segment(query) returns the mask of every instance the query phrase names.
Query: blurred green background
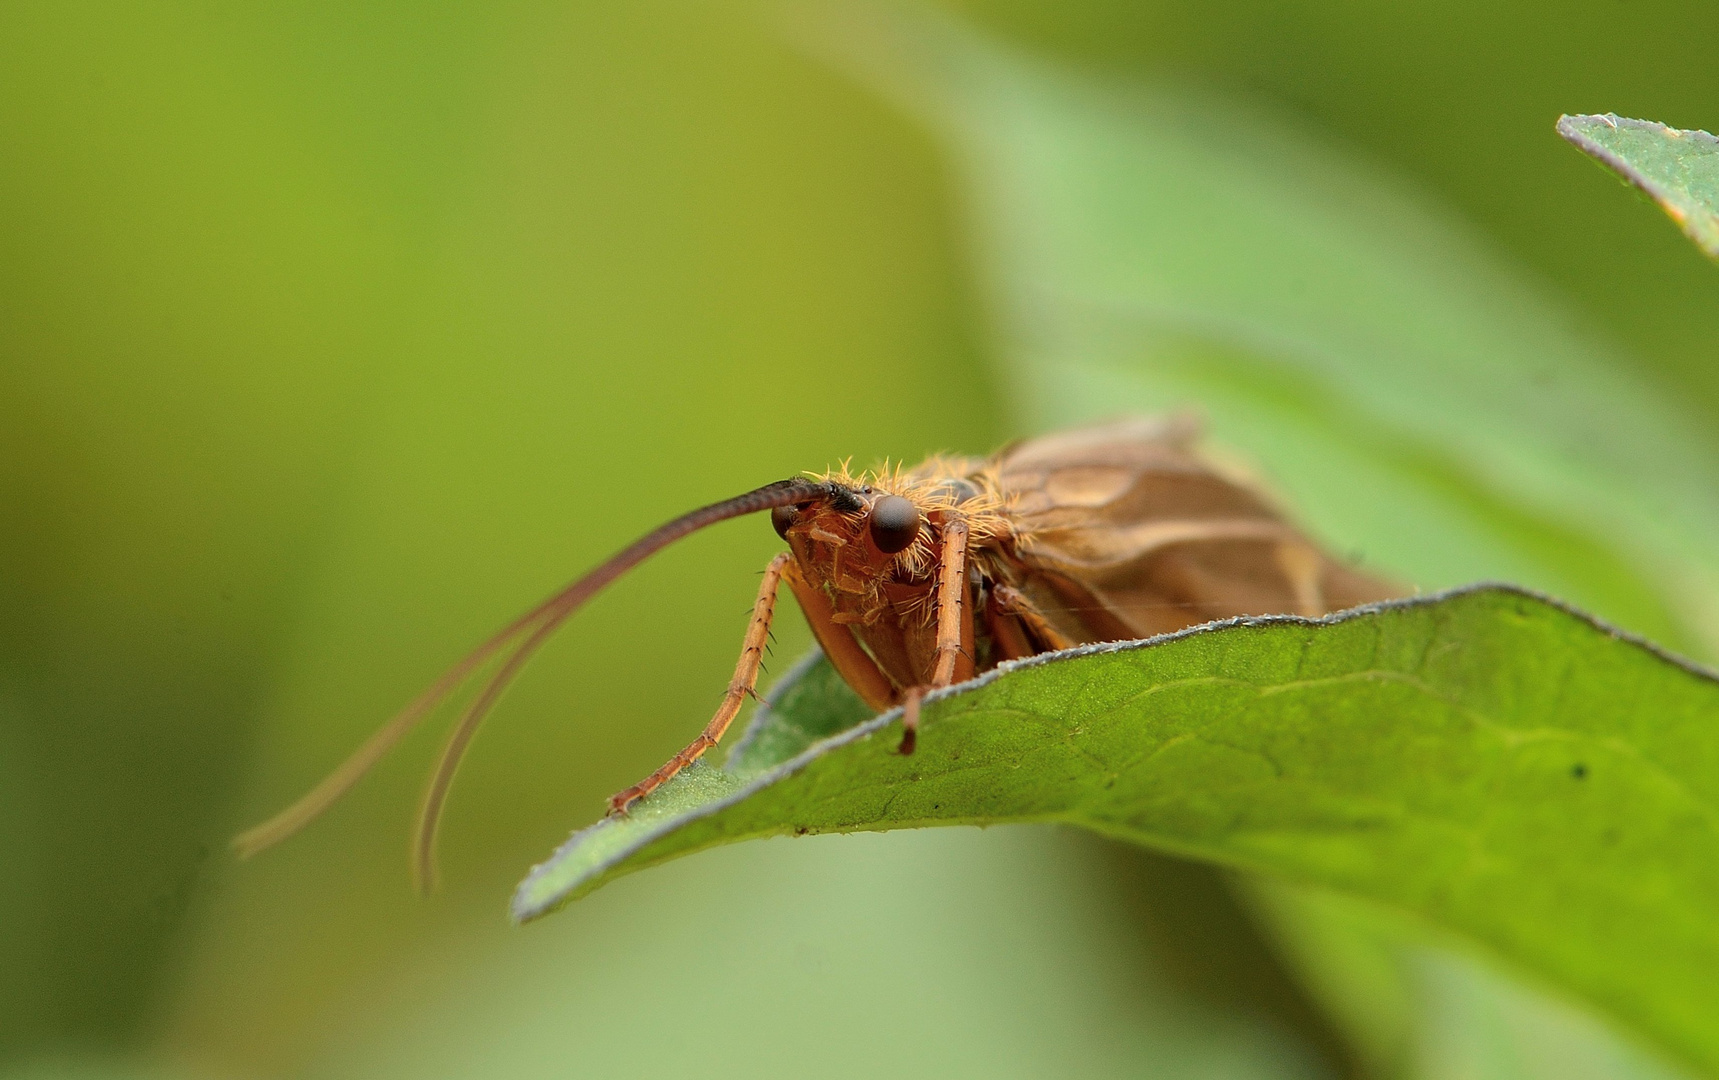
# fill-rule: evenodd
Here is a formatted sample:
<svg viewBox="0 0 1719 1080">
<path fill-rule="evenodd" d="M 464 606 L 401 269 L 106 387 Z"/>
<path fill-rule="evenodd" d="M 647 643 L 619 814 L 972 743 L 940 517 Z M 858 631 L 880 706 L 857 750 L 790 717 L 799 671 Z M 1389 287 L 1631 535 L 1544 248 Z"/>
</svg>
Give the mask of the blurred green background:
<svg viewBox="0 0 1719 1080">
<path fill-rule="evenodd" d="M 578 1076 L 651 1069 L 727 1075 L 1312 1076 L 1353 1071 L 1343 1040 L 1215 875 L 1050 830 L 951 831 L 748 844 L 637 876 L 524 931 L 507 926 L 502 905 L 522 870 L 696 731 L 725 683 L 759 569 L 778 544 L 761 521 L 728 524 L 657 558 L 581 614 L 511 693 L 464 767 L 443 829 L 444 890 L 426 903 L 411 895 L 404 844 L 435 738 L 415 738 L 322 823 L 261 860 L 234 864 L 225 839 L 296 795 L 465 648 L 585 566 L 673 513 L 806 468 L 992 447 L 1034 422 L 1000 377 L 960 180 L 934 134 L 803 45 L 818 6 L 699 3 L 137 5 L 65 2 L 0 6 L 0 868 L 0 1067 L 27 1075 L 354 1076 Z M 1707 3 L 1064 3 L 951 4 L 996 39 L 1067 65 L 1268 101 L 1447 207 L 1705 424 L 1719 414 L 1719 274 L 1670 226 L 1551 135 L 1558 112 L 1614 111 L 1710 130 L 1719 122 L 1719 8 Z M 1436 1045 L 1420 1059 L 1423 1075 L 1478 1075 Z M 793 614 L 778 627 L 778 668 L 809 640 Z M 1218 913 L 1197 927 L 1176 922 L 1190 903 Z"/>
</svg>

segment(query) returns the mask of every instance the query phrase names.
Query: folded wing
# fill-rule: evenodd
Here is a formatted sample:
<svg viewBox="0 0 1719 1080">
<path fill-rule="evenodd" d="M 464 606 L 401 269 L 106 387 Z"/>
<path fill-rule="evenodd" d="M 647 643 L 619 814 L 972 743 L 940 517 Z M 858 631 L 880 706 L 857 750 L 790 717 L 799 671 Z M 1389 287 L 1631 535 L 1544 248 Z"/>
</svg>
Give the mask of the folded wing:
<svg viewBox="0 0 1719 1080">
<path fill-rule="evenodd" d="M 1241 480 L 1221 475 L 1192 448 L 1198 426 L 1184 417 L 1128 419 L 1028 440 L 1004 451 L 994 463 L 999 486 L 1010 501 L 1020 560 L 1030 576 L 1022 588 L 1043 613 L 1073 638 L 1084 641 L 1144 637 L 1230 616 L 1257 614 L 1317 615 L 1404 593 L 1404 588 L 1369 576 L 1329 557 L 1294 527 L 1266 497 Z"/>
</svg>

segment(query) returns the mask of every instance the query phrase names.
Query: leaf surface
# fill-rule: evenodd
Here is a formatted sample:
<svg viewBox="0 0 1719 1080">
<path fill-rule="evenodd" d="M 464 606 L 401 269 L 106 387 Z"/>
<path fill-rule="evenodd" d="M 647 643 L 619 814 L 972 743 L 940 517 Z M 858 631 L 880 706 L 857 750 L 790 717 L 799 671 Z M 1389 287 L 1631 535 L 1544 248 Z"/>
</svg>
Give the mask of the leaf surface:
<svg viewBox="0 0 1719 1080">
<path fill-rule="evenodd" d="M 1655 122 L 1605 115 L 1562 115 L 1557 124 L 1558 134 L 1651 197 L 1707 255 L 1719 259 L 1719 138 L 1701 130 L 1681 130 Z"/>
<path fill-rule="evenodd" d="M 1166 83 L 1124 80 L 1044 62 L 921 7 L 857 3 L 817 38 L 823 48 L 926 121 L 950 149 L 999 348 L 1025 421 L 1048 429 L 1129 410 L 1193 409 L 1208 420 L 1214 444 L 1236 449 L 1318 536 L 1424 588 L 1506 578 L 1568 598 L 1630 628 L 1708 658 L 1719 654 L 1719 563 L 1710 540 L 1719 519 L 1719 457 L 1709 433 L 1630 370 L 1631 360 L 1441 205 L 1266 101 Z M 1318 919 L 1319 995 L 1382 1074 L 1440 1080 L 1440 1045 L 1487 1046 L 1489 1077 L 1579 1076 L 1546 1058 L 1544 1046 L 1581 1044 L 1580 1023 L 1540 1038 L 1499 1038 L 1505 1026 L 1451 1010 L 1416 970 L 1453 939 L 1393 940 L 1385 969 L 1352 962 L 1373 947 L 1344 917 Z M 1279 918 L 1281 932 L 1315 904 Z"/>
<path fill-rule="evenodd" d="M 723 769 L 701 764 L 625 816 L 582 829 L 520 885 L 514 916 L 530 920 L 623 874 L 708 847 L 764 836 L 1024 821 L 1064 822 L 1152 847 L 1311 884 L 1394 907 L 1482 943 L 1499 956 L 1620 1016 L 1683 1058 L 1719 1071 L 1719 979 L 1719 738 L 1719 683 L 1710 675 L 1553 602 L 1507 586 L 1483 586 L 1311 620 L 1286 617 L 1234 620 L 1150 641 L 1097 646 L 1023 663 L 928 699 L 918 753 L 897 755 L 894 711 L 830 734 L 864 709 L 821 661 L 799 668 Z"/>
</svg>

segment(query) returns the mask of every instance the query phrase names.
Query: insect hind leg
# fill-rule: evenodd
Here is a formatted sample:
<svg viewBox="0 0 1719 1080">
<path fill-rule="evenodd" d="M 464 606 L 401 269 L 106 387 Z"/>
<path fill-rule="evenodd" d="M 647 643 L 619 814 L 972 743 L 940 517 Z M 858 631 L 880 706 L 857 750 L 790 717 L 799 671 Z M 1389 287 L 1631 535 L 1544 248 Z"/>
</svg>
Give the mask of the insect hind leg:
<svg viewBox="0 0 1719 1080">
<path fill-rule="evenodd" d="M 625 813 L 633 803 L 645 797 L 692 764 L 718 743 L 738 713 L 746 698 L 754 693 L 767 641 L 783 571 L 792 555 L 784 552 L 772 559 L 765 570 L 734 674 L 713 717 L 696 739 L 648 777 L 611 797 L 609 801 L 609 814 Z"/>
<path fill-rule="evenodd" d="M 1052 625 L 1024 593 L 1011 586 L 1000 584 L 993 589 L 992 597 L 1000 614 L 1011 615 L 1020 620 L 1031 637 L 1042 646 L 1039 651 L 1058 651 L 1074 647 L 1076 643 Z"/>
</svg>

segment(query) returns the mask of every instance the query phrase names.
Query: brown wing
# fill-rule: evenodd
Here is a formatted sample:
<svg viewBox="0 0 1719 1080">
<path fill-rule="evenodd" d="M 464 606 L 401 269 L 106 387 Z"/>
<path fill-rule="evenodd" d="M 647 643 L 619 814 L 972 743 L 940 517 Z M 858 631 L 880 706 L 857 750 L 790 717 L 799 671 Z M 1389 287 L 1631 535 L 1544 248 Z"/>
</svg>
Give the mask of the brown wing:
<svg viewBox="0 0 1719 1080">
<path fill-rule="evenodd" d="M 1124 420 L 1029 440 L 1003 451 L 994 464 L 999 487 L 1009 499 L 1027 579 L 1021 587 L 1039 610 L 1072 637 L 1085 641 L 1147 636 L 1234 615 L 1289 613 L 1315 615 L 1401 594 L 1403 589 L 1365 576 L 1327 557 L 1290 525 L 1261 494 L 1216 472 L 1192 450 L 1198 427 L 1186 418 Z"/>
</svg>

